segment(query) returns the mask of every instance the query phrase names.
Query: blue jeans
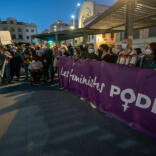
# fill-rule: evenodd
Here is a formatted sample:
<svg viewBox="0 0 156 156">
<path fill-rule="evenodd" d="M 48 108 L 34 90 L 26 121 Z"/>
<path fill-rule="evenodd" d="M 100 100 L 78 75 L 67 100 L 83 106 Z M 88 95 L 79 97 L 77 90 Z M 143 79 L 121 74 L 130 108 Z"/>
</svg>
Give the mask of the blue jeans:
<svg viewBox="0 0 156 156">
<path fill-rule="evenodd" d="M 28 79 L 29 75 L 29 68 L 28 70 L 29 64 L 27 63 L 25 63 L 24 66 L 26 79 Z"/>
</svg>

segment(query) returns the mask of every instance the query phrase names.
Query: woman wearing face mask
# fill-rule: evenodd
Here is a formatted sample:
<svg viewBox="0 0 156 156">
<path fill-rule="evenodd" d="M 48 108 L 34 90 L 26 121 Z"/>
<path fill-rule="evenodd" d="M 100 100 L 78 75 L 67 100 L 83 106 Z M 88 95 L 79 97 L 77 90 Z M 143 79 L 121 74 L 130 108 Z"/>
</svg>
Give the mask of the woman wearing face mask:
<svg viewBox="0 0 156 156">
<path fill-rule="evenodd" d="M 118 55 L 119 55 L 119 54 L 122 50 L 122 45 L 117 45 L 115 49 L 115 54 Z"/>
<path fill-rule="evenodd" d="M 156 69 L 156 42 L 152 42 L 154 43 L 150 43 L 147 48 L 145 52 L 145 57 L 144 55 L 143 63 L 142 67 L 144 68 L 151 69 Z"/>
<path fill-rule="evenodd" d="M 80 57 L 80 49 L 78 48 L 74 48 L 73 53 L 73 58 L 76 60 L 80 59 L 81 55 Z"/>
<path fill-rule="evenodd" d="M 122 49 L 119 53 L 117 61 L 118 64 L 127 65 L 129 64 L 129 59 L 130 61 L 129 55 L 132 51 L 132 40 L 131 39 L 127 39 L 127 41 L 126 39 L 122 45 Z"/>
<path fill-rule="evenodd" d="M 89 44 L 88 49 L 87 59 L 99 60 L 98 59 L 98 57 L 95 53 L 94 44 Z"/>
<path fill-rule="evenodd" d="M 87 59 L 98 60 L 98 57 L 95 53 L 94 44 L 89 44 L 88 49 Z M 96 109 L 96 107 L 91 101 L 90 103 L 91 107 L 94 109 Z M 82 96 L 80 99 L 80 100 L 84 101 L 85 100 Z"/>
<path fill-rule="evenodd" d="M 103 44 L 99 46 L 98 52 L 98 56 L 100 59 L 104 57 L 107 53 L 108 48 L 109 48 L 107 44 Z"/>
<path fill-rule="evenodd" d="M 61 50 L 61 56 L 70 56 L 68 52 L 65 47 L 62 47 Z"/>
<path fill-rule="evenodd" d="M 102 60 L 110 63 L 116 63 L 117 59 L 117 55 L 116 55 L 112 52 L 112 48 L 109 47 L 106 52 L 106 56 L 105 54 L 104 57 L 103 56 Z"/>
</svg>

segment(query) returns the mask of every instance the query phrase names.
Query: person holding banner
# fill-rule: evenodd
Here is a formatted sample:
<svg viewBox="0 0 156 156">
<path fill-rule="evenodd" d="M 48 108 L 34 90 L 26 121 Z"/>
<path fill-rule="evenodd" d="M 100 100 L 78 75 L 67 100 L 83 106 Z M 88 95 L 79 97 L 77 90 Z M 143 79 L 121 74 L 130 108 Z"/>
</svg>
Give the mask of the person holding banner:
<svg viewBox="0 0 156 156">
<path fill-rule="evenodd" d="M 99 58 L 102 60 L 107 53 L 107 52 L 109 48 L 110 47 L 106 44 L 103 44 L 99 46 L 98 53 Z"/>
<path fill-rule="evenodd" d="M 144 55 L 143 62 L 143 68 L 154 69 L 156 69 L 156 42 L 152 42 L 154 43 L 150 43 L 147 48 Z"/>
<path fill-rule="evenodd" d="M 86 59 L 88 52 L 88 44 L 84 45 L 81 45 L 79 46 L 81 58 L 84 59 Z"/>
<path fill-rule="evenodd" d="M 136 53 L 136 51 L 132 49 L 132 40 L 130 39 L 128 39 L 124 41 L 122 45 L 122 49 L 123 49 L 119 54 L 117 61 L 118 64 L 130 66 L 136 66 L 138 61 L 137 51 Z"/>
<path fill-rule="evenodd" d="M 111 63 L 116 63 L 117 61 L 117 55 L 112 52 L 112 48 L 108 47 L 108 50 L 107 48 L 106 54 L 102 55 L 102 61 L 105 61 Z"/>
<path fill-rule="evenodd" d="M 74 49 L 73 57 L 76 61 L 77 60 L 81 58 L 80 52 L 80 49 L 76 47 Z"/>
<path fill-rule="evenodd" d="M 115 49 L 115 54 L 118 55 L 119 55 L 119 54 L 122 50 L 122 45 L 117 45 Z"/>
<path fill-rule="evenodd" d="M 95 51 L 94 44 L 90 43 L 88 47 L 88 50 L 87 59 L 98 60 L 99 59 L 97 55 L 96 56 Z"/>
<path fill-rule="evenodd" d="M 99 60 L 99 58 L 95 53 L 95 51 L 94 44 L 90 43 L 92 44 L 89 44 L 88 48 L 88 52 L 87 59 L 98 60 Z M 95 103 L 94 105 L 91 101 L 90 103 L 90 106 L 94 109 L 96 109 Z M 81 97 L 80 99 L 83 100 L 85 100 Z"/>
</svg>

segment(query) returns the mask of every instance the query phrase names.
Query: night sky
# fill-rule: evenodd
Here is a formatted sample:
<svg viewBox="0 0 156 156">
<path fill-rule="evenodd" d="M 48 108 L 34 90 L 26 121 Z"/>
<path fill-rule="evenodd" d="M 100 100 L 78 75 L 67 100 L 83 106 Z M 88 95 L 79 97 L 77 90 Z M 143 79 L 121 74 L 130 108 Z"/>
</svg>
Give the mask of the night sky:
<svg viewBox="0 0 156 156">
<path fill-rule="evenodd" d="M 30 23 L 34 23 L 37 24 L 39 33 L 50 26 L 50 24 L 54 22 L 58 19 L 64 20 L 62 21 L 67 23 L 71 22 L 70 21 L 71 16 L 74 11 L 76 7 L 77 2 L 80 2 L 82 5 L 83 0 L 1 0 L 0 9 L 0 19 L 3 20 L 4 20 L 9 17 L 13 17 L 17 18 L 18 21 L 22 21 Z M 112 5 L 114 2 L 114 0 L 93 0 L 96 1 L 98 3 L 108 5 Z M 78 13 L 78 9 L 77 7 L 77 11 Z"/>
</svg>

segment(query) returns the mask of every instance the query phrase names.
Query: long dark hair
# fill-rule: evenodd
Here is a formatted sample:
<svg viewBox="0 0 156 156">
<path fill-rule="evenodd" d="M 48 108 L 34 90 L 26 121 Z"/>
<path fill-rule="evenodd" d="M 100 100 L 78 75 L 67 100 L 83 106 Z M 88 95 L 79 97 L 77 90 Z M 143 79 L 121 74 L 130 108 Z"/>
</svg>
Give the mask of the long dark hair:
<svg viewBox="0 0 156 156">
<path fill-rule="evenodd" d="M 156 42 L 153 42 L 149 44 L 151 49 L 154 56 L 154 60 L 156 63 Z"/>
<path fill-rule="evenodd" d="M 133 50 L 136 50 L 138 56 L 139 55 L 142 53 L 142 52 L 140 48 L 136 48 Z"/>
</svg>

